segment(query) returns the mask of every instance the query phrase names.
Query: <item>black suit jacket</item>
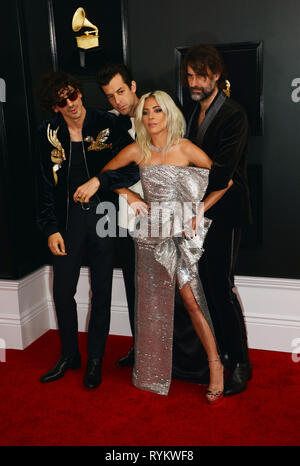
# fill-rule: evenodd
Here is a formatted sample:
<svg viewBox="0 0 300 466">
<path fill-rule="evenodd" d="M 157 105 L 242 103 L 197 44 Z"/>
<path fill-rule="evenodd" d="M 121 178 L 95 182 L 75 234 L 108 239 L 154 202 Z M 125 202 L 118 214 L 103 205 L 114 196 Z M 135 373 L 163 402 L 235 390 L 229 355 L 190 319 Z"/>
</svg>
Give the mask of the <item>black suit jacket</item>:
<svg viewBox="0 0 300 466">
<path fill-rule="evenodd" d="M 68 222 L 68 193 L 70 162 L 70 136 L 66 123 L 61 114 L 57 114 L 52 118 L 43 122 L 38 129 L 38 138 L 40 165 L 38 174 L 39 188 L 39 209 L 37 221 L 40 229 L 47 236 L 66 229 Z M 119 152 L 127 145 L 133 141 L 125 129 L 119 126 L 119 119 L 114 115 L 105 111 L 93 109 L 87 109 L 82 131 L 86 156 L 87 165 L 90 177 L 99 176 L 102 168 Z M 47 130 L 49 124 L 51 130 L 57 130 L 57 137 L 61 144 L 65 152 L 66 160 L 62 162 L 61 167 L 57 172 L 58 181 L 55 185 L 52 168 L 54 164 L 51 159 L 51 153 L 55 147 L 49 141 L 47 135 Z M 89 150 L 91 142 L 86 141 L 86 137 L 96 139 L 100 131 L 109 129 L 109 135 L 106 141 L 107 146 L 101 150 Z M 97 194 L 101 201 L 111 201 L 118 207 L 118 196 L 110 190 L 106 190 L 102 187 Z"/>
<path fill-rule="evenodd" d="M 109 170 L 99 175 L 98 178 L 100 182 L 100 190 L 112 190 L 119 189 L 124 187 L 128 188 L 138 182 L 140 178 L 139 167 L 134 163 L 132 163 L 127 166 L 123 167 L 116 170 Z M 128 132 L 132 125 L 131 120 L 129 116 L 121 114 L 117 116 L 119 130 L 123 132 Z M 131 138 L 130 143 L 134 142 Z"/>
<path fill-rule="evenodd" d="M 224 196 L 212 208 L 207 211 L 206 216 L 212 219 L 217 218 L 234 225 L 244 225 L 252 222 L 247 175 L 247 156 L 249 136 L 249 129 L 248 120 L 245 112 L 239 104 L 231 99 L 227 98 L 207 129 L 201 144 L 197 141 L 198 121 L 201 106 L 197 102 L 195 105 L 199 107 L 193 114 L 194 107 L 188 113 L 184 111 L 189 130 L 187 137 L 193 142 L 204 150 L 213 161 L 213 165 L 209 179 L 209 184 L 206 195 L 212 191 L 226 188 L 230 179 L 232 179 L 234 183 Z"/>
</svg>

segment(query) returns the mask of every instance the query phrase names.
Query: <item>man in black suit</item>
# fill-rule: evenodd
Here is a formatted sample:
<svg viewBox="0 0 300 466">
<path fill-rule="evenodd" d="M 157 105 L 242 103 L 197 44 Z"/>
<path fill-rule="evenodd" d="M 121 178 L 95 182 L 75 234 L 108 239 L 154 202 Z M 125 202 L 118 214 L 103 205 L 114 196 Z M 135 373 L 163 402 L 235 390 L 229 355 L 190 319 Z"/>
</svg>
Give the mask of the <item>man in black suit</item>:
<svg viewBox="0 0 300 466">
<path fill-rule="evenodd" d="M 211 314 L 223 362 L 229 370 L 229 375 L 225 383 L 224 395 L 232 395 L 240 392 L 246 388 L 247 382 L 251 377 L 252 368 L 249 361 L 246 330 L 242 310 L 234 290 L 234 270 L 241 238 L 242 227 L 251 221 L 251 214 L 246 169 L 249 131 L 247 118 L 243 109 L 238 103 L 227 97 L 223 91 L 225 84 L 225 71 L 222 58 L 214 47 L 206 45 L 201 45 L 190 48 L 182 61 L 182 77 L 183 85 L 188 87 L 192 99 L 195 103 L 192 109 L 184 112 L 187 123 L 187 137 L 205 151 L 214 162 L 206 195 L 211 191 L 224 188 L 230 179 L 235 183 L 218 203 L 206 212 L 206 216 L 213 220 L 204 244 L 204 253 L 199 263 L 199 271 Z"/>
<path fill-rule="evenodd" d="M 114 237 L 106 235 L 100 236 L 97 227 L 99 221 L 105 224 L 111 220 L 110 215 L 115 215 L 117 207 L 117 197 L 115 193 L 104 189 L 98 190 L 100 183 L 98 177 L 102 168 L 107 164 L 109 160 L 133 140 L 127 132 L 119 127 L 117 117 L 105 111 L 85 108 L 82 99 L 81 85 L 75 78 L 62 72 L 51 72 L 43 78 L 40 93 L 41 104 L 44 108 L 53 112 L 54 116 L 41 124 L 38 132 L 40 163 L 39 179 L 40 189 L 40 206 L 37 223 L 47 239 L 49 248 L 53 255 L 53 294 L 61 342 L 61 357 L 52 369 L 41 377 L 41 383 L 51 382 L 63 377 L 68 369 L 76 369 L 80 367 L 81 360 L 78 345 L 78 329 L 76 303 L 74 297 L 80 272 L 80 267 L 84 249 L 87 249 L 90 267 L 92 295 L 91 310 L 88 332 L 88 361 L 84 383 L 87 388 L 96 388 L 101 382 L 101 365 L 109 329 L 114 247 Z M 99 206 L 103 202 L 112 206 L 111 212 L 107 214 L 99 214 Z"/>
<path fill-rule="evenodd" d="M 133 79 L 130 70 L 124 64 L 114 63 L 107 63 L 97 74 L 97 81 L 100 88 L 113 108 L 112 113 L 118 116 L 119 126 L 128 132 L 133 139 L 135 138 L 134 116 L 139 99 L 136 93 L 136 83 Z M 133 229 L 134 225 L 134 214 L 128 207 L 126 200 L 120 194 L 119 199 L 119 234 L 116 240 L 116 249 L 118 258 L 122 269 L 126 293 L 131 331 L 134 338 L 134 317 L 135 295 L 135 254 L 133 238 L 127 230 Z M 132 366 L 134 362 L 134 351 L 132 347 L 127 355 L 115 363 L 119 366 Z M 142 191 L 141 182 L 139 181 L 128 189 L 134 192 L 142 195 Z M 110 173 L 102 174 L 106 178 Z"/>
</svg>

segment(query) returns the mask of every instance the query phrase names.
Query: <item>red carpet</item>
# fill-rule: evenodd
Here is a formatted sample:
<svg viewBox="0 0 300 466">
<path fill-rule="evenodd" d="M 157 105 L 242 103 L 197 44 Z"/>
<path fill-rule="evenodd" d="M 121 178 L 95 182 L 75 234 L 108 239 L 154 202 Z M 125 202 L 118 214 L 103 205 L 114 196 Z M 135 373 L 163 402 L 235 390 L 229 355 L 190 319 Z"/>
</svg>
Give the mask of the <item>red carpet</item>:
<svg viewBox="0 0 300 466">
<path fill-rule="evenodd" d="M 114 361 L 126 353 L 132 343 L 129 337 L 109 336 L 103 368 L 103 382 L 99 389 L 88 391 L 83 385 L 86 357 L 86 333 L 80 333 L 80 345 L 83 357 L 83 367 L 76 371 L 68 371 L 63 379 L 49 384 L 40 384 L 39 377 L 53 365 L 59 357 L 58 332 L 49 331 L 24 351 L 8 350 L 6 354 L 6 362 L 0 362 L 0 446 L 54 445 L 61 446 L 89 445 L 108 446 L 238 446 L 274 446 L 292 446 L 300 444 L 300 411 L 299 407 L 300 363 L 294 363 L 289 353 L 283 353 L 251 350 L 250 354 L 253 365 L 253 377 L 246 392 L 224 400 L 222 405 L 215 407 L 208 406 L 204 399 L 205 387 L 173 379 L 170 394 L 166 397 L 138 390 L 131 385 L 131 368 L 116 368 Z"/>
</svg>

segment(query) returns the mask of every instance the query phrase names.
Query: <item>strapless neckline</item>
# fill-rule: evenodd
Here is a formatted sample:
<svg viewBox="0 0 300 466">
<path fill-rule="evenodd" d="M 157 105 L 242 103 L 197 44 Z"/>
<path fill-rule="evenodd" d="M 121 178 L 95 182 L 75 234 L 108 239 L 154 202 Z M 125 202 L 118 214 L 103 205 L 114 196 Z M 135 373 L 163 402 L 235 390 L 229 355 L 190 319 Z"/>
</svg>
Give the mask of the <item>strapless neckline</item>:
<svg viewBox="0 0 300 466">
<path fill-rule="evenodd" d="M 140 168 L 144 168 L 159 167 L 168 167 L 185 169 L 200 170 L 209 171 L 209 169 L 203 167 L 189 166 L 181 166 L 169 164 L 153 164 L 149 165 L 141 165 Z"/>
</svg>

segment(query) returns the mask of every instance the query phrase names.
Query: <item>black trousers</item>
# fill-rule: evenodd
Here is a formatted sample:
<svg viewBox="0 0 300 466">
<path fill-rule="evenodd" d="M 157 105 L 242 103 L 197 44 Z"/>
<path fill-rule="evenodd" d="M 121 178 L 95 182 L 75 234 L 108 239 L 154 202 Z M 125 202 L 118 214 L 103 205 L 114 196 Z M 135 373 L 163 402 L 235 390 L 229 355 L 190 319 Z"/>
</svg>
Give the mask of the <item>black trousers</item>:
<svg viewBox="0 0 300 466">
<path fill-rule="evenodd" d="M 214 220 L 209 229 L 204 245 L 204 253 L 199 262 L 199 273 L 203 286 L 214 327 L 218 346 L 224 363 L 228 367 L 233 366 L 238 362 L 249 362 L 246 327 L 241 307 L 236 295 L 233 290 L 234 286 L 234 273 L 241 236 L 241 229 L 217 220 Z M 173 377 L 197 383 L 209 383 L 209 373 L 206 353 L 199 338 L 194 330 L 190 319 L 177 289 L 176 288 L 175 300 L 173 360 Z"/>
<path fill-rule="evenodd" d="M 130 326 L 133 337 L 134 337 L 134 324 L 135 302 L 135 247 L 133 238 L 130 235 L 128 231 L 120 227 L 119 230 L 119 235 L 116 239 L 116 253 L 118 261 L 118 265 L 121 267 L 123 275 L 126 293 L 127 302 L 129 315 Z"/>
<path fill-rule="evenodd" d="M 90 269 L 91 293 L 92 291 L 90 315 L 88 330 L 88 358 L 103 358 L 105 345 L 110 325 L 110 313 L 113 269 L 114 238 L 106 237 L 101 239 L 96 232 L 96 224 L 100 217 L 96 212 L 96 205 L 91 205 L 90 210 L 83 210 L 81 205 L 74 205 L 70 208 L 68 230 L 62 234 L 65 244 L 67 256 L 53 256 L 53 272 L 54 276 L 53 287 L 53 294 L 62 348 L 62 356 L 71 357 L 78 353 L 78 323 L 76 302 L 74 298 L 76 291 L 84 250 L 87 252 Z"/>
<path fill-rule="evenodd" d="M 246 329 L 242 309 L 237 297 L 233 290 L 234 284 L 234 273 L 241 237 L 241 228 L 228 224 L 222 219 L 214 219 L 207 234 L 204 244 L 204 253 L 199 262 L 199 272 L 210 311 L 216 335 L 218 345 L 225 362 L 228 366 L 232 366 L 239 362 L 248 362 L 248 346 Z"/>
</svg>

